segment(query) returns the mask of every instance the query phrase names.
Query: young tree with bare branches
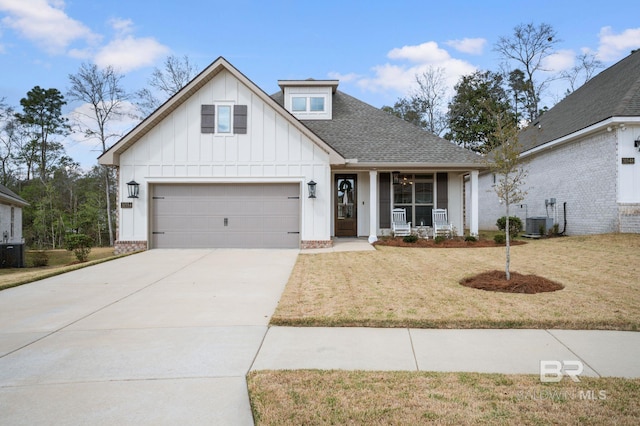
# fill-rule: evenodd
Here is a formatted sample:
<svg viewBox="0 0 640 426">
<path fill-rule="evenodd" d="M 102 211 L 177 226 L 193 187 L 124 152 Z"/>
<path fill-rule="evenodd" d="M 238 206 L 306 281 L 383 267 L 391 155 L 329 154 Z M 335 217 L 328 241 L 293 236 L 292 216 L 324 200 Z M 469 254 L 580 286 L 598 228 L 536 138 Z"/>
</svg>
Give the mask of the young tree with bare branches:
<svg viewBox="0 0 640 426">
<path fill-rule="evenodd" d="M 487 157 L 489 170 L 496 175 L 496 182 L 493 188 L 505 210 L 506 222 L 505 230 L 506 234 L 506 263 L 505 267 L 506 279 L 510 281 L 510 206 L 522 202 L 528 192 L 522 188 L 529 172 L 520 158 L 521 147 L 517 139 L 518 129 L 512 118 L 503 114 L 494 113 L 496 125 L 493 138 L 500 143 Z"/>
</svg>

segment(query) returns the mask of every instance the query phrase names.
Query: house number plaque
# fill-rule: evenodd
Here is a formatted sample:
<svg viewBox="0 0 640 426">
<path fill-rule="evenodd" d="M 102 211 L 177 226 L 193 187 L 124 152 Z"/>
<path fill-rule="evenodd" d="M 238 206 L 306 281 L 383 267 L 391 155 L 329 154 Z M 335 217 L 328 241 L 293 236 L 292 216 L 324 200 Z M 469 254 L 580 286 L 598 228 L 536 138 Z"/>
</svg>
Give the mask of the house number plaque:
<svg viewBox="0 0 640 426">
<path fill-rule="evenodd" d="M 126 208 L 131 208 L 133 207 L 133 203 L 131 202 L 121 202 L 121 208 L 125 209 Z"/>
<path fill-rule="evenodd" d="M 629 157 L 631 158 L 623 157 L 622 160 L 622 164 L 635 164 L 635 157 Z"/>
</svg>

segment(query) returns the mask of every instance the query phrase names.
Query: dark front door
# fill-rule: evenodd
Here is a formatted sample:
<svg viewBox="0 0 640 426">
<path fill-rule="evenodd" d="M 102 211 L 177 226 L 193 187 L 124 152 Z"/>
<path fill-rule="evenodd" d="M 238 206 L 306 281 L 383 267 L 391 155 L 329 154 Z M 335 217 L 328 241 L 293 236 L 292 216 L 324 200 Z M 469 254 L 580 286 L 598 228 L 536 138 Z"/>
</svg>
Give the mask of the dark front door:
<svg viewBox="0 0 640 426">
<path fill-rule="evenodd" d="M 357 237 L 357 175 L 353 174 L 335 175 L 335 192 L 336 196 L 335 203 L 335 235 L 338 237 Z"/>
</svg>

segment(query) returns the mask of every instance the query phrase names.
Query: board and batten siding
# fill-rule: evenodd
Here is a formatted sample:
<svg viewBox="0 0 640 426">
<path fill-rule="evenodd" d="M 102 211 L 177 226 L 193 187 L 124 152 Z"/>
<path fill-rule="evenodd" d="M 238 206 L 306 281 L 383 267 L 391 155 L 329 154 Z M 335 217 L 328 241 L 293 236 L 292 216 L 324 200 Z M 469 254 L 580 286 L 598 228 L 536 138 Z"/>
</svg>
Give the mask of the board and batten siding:
<svg viewBox="0 0 640 426">
<path fill-rule="evenodd" d="M 127 200 L 127 182 L 133 179 L 140 184 L 140 198 L 133 201 L 133 209 L 120 209 L 118 240 L 149 240 L 149 185 L 156 183 L 241 183 L 278 182 L 299 183 L 301 187 L 301 240 L 330 240 L 330 197 L 331 179 L 329 154 L 317 145 L 293 125 L 277 110 L 265 102 L 229 72 L 223 70 L 171 113 L 120 156 L 119 189 L 121 202 Z M 201 105 L 214 105 L 217 101 L 247 106 L 247 134 L 219 135 L 201 132 Z M 309 200 L 306 182 L 313 179 L 317 184 L 317 198 Z"/>
</svg>

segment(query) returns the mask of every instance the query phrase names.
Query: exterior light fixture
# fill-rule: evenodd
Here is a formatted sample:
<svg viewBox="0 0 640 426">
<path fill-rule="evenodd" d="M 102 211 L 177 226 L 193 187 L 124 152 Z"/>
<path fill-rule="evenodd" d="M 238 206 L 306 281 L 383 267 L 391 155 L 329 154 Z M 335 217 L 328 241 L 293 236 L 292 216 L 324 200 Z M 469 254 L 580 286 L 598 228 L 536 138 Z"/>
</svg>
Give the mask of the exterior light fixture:
<svg viewBox="0 0 640 426">
<path fill-rule="evenodd" d="M 135 182 L 135 180 L 131 180 L 131 181 L 127 183 L 128 194 L 128 198 L 138 198 L 139 192 L 139 183 Z"/>
<path fill-rule="evenodd" d="M 399 182 L 399 178 L 400 172 L 398 171 L 393 171 L 392 174 L 393 182 L 394 184 L 398 184 Z"/>
<path fill-rule="evenodd" d="M 317 183 L 312 180 L 307 183 L 308 187 L 308 191 L 309 195 L 308 198 L 316 198 L 316 187 Z"/>
<path fill-rule="evenodd" d="M 639 148 L 639 152 L 640 150 L 640 136 L 638 136 L 638 137 L 634 142 L 634 146 L 635 148 Z"/>
</svg>

